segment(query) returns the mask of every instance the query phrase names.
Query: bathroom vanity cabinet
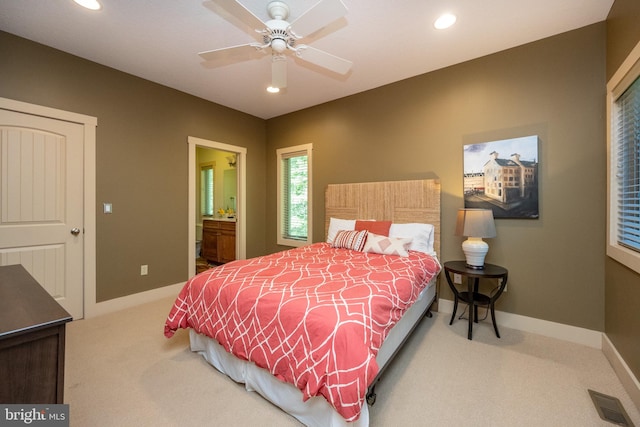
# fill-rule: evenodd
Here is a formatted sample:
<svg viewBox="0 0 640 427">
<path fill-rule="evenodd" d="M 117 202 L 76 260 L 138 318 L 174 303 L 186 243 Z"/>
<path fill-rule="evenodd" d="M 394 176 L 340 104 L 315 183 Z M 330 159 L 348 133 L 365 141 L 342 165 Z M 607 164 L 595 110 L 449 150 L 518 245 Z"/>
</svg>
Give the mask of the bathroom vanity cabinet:
<svg viewBox="0 0 640 427">
<path fill-rule="evenodd" d="M 217 264 L 221 264 L 232 261 L 236 259 L 236 222 L 225 220 L 203 220 L 203 231 L 201 251 L 201 257 L 205 259 L 210 263 Z"/>
</svg>

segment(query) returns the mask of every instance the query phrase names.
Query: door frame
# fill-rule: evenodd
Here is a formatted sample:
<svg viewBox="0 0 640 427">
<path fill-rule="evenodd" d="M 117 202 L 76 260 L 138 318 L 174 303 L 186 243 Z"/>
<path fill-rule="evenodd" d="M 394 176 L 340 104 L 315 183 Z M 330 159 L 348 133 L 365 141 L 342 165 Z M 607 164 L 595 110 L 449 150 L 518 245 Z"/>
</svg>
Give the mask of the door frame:
<svg viewBox="0 0 640 427">
<path fill-rule="evenodd" d="M 188 167 L 189 171 L 188 186 L 188 239 L 189 243 L 188 252 L 188 277 L 194 276 L 196 269 L 196 256 L 195 252 L 196 232 L 196 167 L 196 146 L 204 147 L 234 153 L 236 154 L 237 162 L 236 167 L 238 171 L 237 181 L 236 254 L 237 259 L 246 259 L 246 156 L 247 150 L 246 148 L 189 136 L 188 139 Z"/>
<path fill-rule="evenodd" d="M 83 260 L 83 318 L 91 317 L 96 308 L 96 136 L 97 118 L 81 114 L 0 97 L 0 108 L 20 113 L 38 116 L 75 123 L 83 126 L 83 166 L 84 170 L 83 201 L 83 227 L 84 237 Z"/>
</svg>

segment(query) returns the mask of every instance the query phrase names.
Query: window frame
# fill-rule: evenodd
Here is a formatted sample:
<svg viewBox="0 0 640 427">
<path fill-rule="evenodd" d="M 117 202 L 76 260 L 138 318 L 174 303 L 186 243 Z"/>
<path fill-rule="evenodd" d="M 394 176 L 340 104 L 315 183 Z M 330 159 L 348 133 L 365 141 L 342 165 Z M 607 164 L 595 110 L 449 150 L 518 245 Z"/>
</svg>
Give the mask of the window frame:
<svg viewBox="0 0 640 427">
<path fill-rule="evenodd" d="M 640 252 L 631 249 L 618 243 L 618 211 L 619 199 L 618 194 L 619 186 L 616 178 L 617 170 L 616 154 L 619 144 L 617 133 L 614 126 L 617 121 L 617 108 L 616 101 L 640 76 L 640 41 L 634 48 L 607 84 L 607 99 L 606 103 L 607 111 L 607 211 L 607 242 L 606 253 L 610 257 L 640 274 Z"/>
<path fill-rule="evenodd" d="M 313 227 L 312 208 L 312 187 L 312 153 L 313 145 L 312 147 L 312 143 L 278 149 L 276 150 L 277 160 L 277 244 L 285 246 L 298 247 L 310 244 L 312 243 L 312 231 Z M 307 156 L 307 236 L 306 240 L 291 239 L 284 236 L 283 234 L 285 214 L 284 213 L 285 206 L 283 206 L 283 171 L 282 166 L 285 159 L 292 157 L 299 153 Z"/>
</svg>

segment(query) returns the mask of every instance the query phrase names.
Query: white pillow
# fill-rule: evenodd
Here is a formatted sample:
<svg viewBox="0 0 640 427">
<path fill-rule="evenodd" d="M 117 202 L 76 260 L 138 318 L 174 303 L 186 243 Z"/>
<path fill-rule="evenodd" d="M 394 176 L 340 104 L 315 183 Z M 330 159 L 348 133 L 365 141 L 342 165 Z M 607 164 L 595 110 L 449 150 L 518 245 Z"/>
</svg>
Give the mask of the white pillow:
<svg viewBox="0 0 640 427">
<path fill-rule="evenodd" d="M 338 231 L 343 230 L 351 231 L 355 230 L 355 220 L 351 220 L 341 219 L 331 217 L 329 227 L 327 234 L 327 243 L 333 243 L 334 240 Z"/>
<path fill-rule="evenodd" d="M 434 243 L 434 227 L 432 224 L 416 223 L 411 223 L 401 224 L 393 223 L 390 228 L 389 233 L 389 237 L 400 238 L 412 238 L 411 244 L 409 249 L 426 253 L 435 256 Z"/>
<path fill-rule="evenodd" d="M 369 232 L 366 242 L 365 241 L 363 252 L 378 253 L 376 254 L 395 255 L 405 257 L 409 256 L 407 250 L 409 249 L 412 239 L 410 238 L 396 238 L 379 235 Z"/>
</svg>

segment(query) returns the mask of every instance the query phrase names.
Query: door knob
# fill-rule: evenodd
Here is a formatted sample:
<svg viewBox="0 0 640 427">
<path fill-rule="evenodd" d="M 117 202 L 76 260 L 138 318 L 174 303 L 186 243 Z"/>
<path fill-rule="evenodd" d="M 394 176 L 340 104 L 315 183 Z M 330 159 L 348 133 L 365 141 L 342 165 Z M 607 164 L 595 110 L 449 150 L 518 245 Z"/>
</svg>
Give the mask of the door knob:
<svg viewBox="0 0 640 427">
<path fill-rule="evenodd" d="M 76 227 L 77 228 L 72 228 L 70 232 L 71 232 L 72 235 L 76 236 L 80 234 L 80 229 Z"/>
</svg>

